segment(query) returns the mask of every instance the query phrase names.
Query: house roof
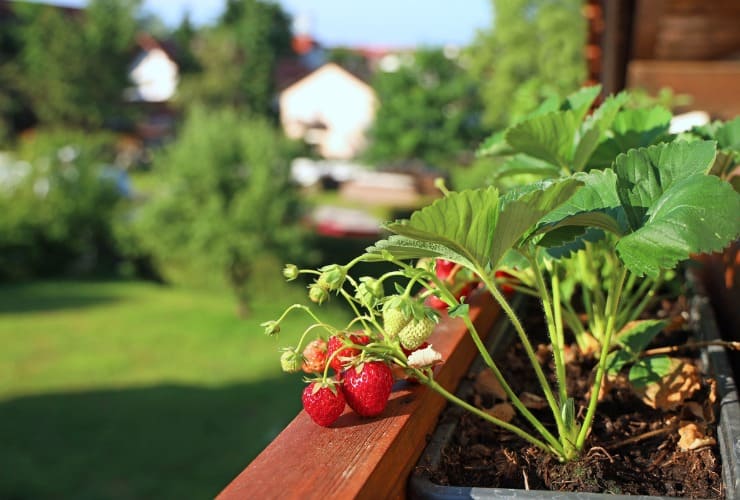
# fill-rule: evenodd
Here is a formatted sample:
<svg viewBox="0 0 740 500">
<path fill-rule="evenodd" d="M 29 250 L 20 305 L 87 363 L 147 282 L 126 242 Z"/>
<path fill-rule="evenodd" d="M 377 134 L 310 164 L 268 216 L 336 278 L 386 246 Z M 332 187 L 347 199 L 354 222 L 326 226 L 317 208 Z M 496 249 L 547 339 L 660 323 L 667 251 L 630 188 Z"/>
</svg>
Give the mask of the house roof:
<svg viewBox="0 0 740 500">
<path fill-rule="evenodd" d="M 358 85 L 369 90 L 370 92 L 374 93 L 371 86 L 363 80 L 351 72 L 336 64 L 331 62 L 321 65 L 321 67 L 306 75 L 283 90 L 281 93 L 292 92 L 316 79 L 320 78 L 327 73 L 333 73 L 341 75 Z"/>
</svg>

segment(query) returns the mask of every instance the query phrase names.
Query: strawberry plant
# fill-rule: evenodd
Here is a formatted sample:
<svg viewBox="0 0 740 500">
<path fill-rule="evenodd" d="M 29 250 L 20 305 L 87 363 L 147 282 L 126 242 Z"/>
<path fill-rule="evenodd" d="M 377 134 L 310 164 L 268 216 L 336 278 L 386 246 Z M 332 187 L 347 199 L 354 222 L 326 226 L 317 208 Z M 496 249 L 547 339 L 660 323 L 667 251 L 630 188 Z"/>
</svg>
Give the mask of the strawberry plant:
<svg viewBox="0 0 740 500">
<path fill-rule="evenodd" d="M 541 179 L 503 192 L 493 186 L 457 192 L 444 190 L 444 197 L 413 213 L 410 218 L 385 224 L 390 236 L 377 242 L 350 263 L 309 270 L 287 267 L 285 274 L 290 280 L 303 273 L 317 276 L 308 293 L 317 305 L 336 296 L 345 300 L 356 314 L 350 323 L 339 328 L 323 323 L 310 307 L 291 305 L 279 319 L 265 323 L 267 333 L 276 333 L 284 315 L 302 309 L 316 319 L 299 344 L 282 355 L 293 360 L 314 337 L 361 330 L 368 340 L 364 345 L 348 339 L 346 345 L 359 351 L 339 375 L 339 385 L 348 401 L 360 401 L 355 382 L 368 367 L 392 366 L 484 419 L 504 428 L 565 461 L 579 457 L 591 429 L 602 383 L 609 372 L 632 363 L 635 379 L 670 367 L 670 363 L 643 361 L 636 355 L 662 326 L 661 322 L 628 325 L 628 319 L 650 293 L 640 282 L 657 283 L 693 254 L 720 250 L 740 236 L 740 195 L 726 182 L 710 173 L 717 155 L 717 142 L 704 140 L 687 141 L 669 137 L 655 124 L 664 120 L 664 112 L 620 110 L 620 96 L 608 99 L 591 116 L 587 112 L 596 93 L 588 88 L 551 109 L 543 109 L 485 145 L 488 152 L 526 156 L 522 164 L 540 167 Z M 448 306 L 441 314 L 462 318 L 483 359 L 510 402 L 528 425 L 521 426 L 483 411 L 452 394 L 435 381 L 434 366 L 443 360 L 427 339 L 440 314 L 424 302 L 432 294 Z M 540 386 L 544 406 L 552 415 L 554 426 L 546 426 L 515 393 L 486 349 L 468 314 L 468 306 L 447 279 L 445 268 L 450 262 L 479 281 L 500 305 L 514 328 Z M 589 289 L 588 315 L 593 315 L 590 335 L 596 339 L 596 365 L 587 406 L 579 411 L 568 389 L 566 366 L 566 326 L 572 322 L 568 299 L 570 266 L 583 266 L 583 282 L 577 286 Z M 510 303 L 504 285 L 531 294 L 540 300 L 552 353 L 556 384 L 549 383 L 525 326 Z M 378 278 L 354 278 L 350 271 L 358 262 L 391 264 L 394 268 Z M 329 361 L 321 376 L 321 384 L 331 380 Z M 375 390 L 373 402 L 389 397 L 385 390 Z M 361 415 L 377 415 L 359 406 L 354 410 Z M 292 369 L 296 363 L 283 363 Z"/>
</svg>

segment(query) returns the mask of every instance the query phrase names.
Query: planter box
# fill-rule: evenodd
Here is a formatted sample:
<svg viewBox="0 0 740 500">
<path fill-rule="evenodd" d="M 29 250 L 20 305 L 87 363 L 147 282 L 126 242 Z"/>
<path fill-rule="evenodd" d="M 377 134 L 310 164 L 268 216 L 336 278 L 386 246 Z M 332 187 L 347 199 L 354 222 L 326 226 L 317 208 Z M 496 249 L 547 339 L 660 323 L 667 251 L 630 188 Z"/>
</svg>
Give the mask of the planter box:
<svg viewBox="0 0 740 500">
<path fill-rule="evenodd" d="M 348 409 L 331 428 L 317 426 L 303 410 L 296 417 L 270 445 L 218 495 L 218 500 L 254 498 L 404 498 L 409 475 L 436 425 L 438 416 L 444 408 L 445 400 L 435 392 L 423 386 L 399 382 L 395 385 L 387 409 L 377 418 L 361 418 Z M 446 361 L 435 370 L 435 379 L 450 391 L 456 388 L 478 352 L 472 341 L 462 320 L 448 318 L 439 323 L 429 341 Z M 470 316 L 481 334 L 489 332 L 500 311 L 489 293 L 476 293 L 470 300 Z"/>
<path fill-rule="evenodd" d="M 411 475 L 408 492 L 409 498 L 422 499 L 488 498 L 550 498 L 611 499 L 620 498 L 625 500 L 671 498 L 675 497 L 642 496 L 634 495 L 611 495 L 595 493 L 575 493 L 551 491 L 541 491 L 498 488 L 489 488 L 458 486 L 444 486 L 433 483 L 422 471 L 428 468 L 435 468 L 440 461 L 443 450 L 454 434 L 456 422 L 452 421 L 438 426 L 419 463 L 420 467 Z M 722 461 L 722 476 L 727 500 L 740 498 L 740 407 L 736 386 L 726 352 L 723 347 L 712 346 L 701 351 L 701 360 L 707 374 L 717 379 L 720 407 L 717 437 Z M 719 335 L 713 312 L 706 297 L 697 295 L 692 301 L 691 315 L 699 340 L 719 340 Z M 508 330 L 492 337 L 497 342 L 488 344 L 492 352 L 507 344 L 500 340 L 506 336 L 510 336 L 514 333 Z M 503 317 L 500 322 L 507 325 Z"/>
</svg>

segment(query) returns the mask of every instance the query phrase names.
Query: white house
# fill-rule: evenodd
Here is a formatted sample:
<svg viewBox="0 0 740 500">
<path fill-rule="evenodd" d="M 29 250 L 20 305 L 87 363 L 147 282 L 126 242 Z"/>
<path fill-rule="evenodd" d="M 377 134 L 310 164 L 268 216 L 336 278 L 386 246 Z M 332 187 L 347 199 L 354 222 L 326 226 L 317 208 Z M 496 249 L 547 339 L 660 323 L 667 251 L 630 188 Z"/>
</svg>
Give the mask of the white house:
<svg viewBox="0 0 740 500">
<path fill-rule="evenodd" d="M 281 122 L 287 136 L 294 139 L 302 139 L 311 144 L 315 144 L 319 153 L 324 157 L 330 159 L 349 159 L 355 157 L 366 145 L 366 133 L 374 119 L 377 102 L 376 95 L 370 86 L 336 64 L 327 63 L 281 92 L 279 100 Z"/>
<path fill-rule="evenodd" d="M 175 94 L 179 79 L 179 69 L 177 65 L 166 51 L 153 37 L 146 35 L 140 35 L 137 39 L 140 50 L 129 69 L 129 77 L 134 86 L 127 90 L 126 95 L 127 100 L 135 102 L 147 102 L 156 103 L 169 101 Z"/>
</svg>

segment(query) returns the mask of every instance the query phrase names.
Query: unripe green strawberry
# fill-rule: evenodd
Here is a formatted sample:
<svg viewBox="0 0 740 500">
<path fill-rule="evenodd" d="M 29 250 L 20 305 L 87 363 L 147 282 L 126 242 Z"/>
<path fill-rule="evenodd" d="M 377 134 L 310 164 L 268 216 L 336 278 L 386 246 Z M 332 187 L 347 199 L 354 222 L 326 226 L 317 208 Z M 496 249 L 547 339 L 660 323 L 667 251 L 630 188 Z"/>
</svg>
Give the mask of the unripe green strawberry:
<svg viewBox="0 0 740 500">
<path fill-rule="evenodd" d="M 390 338 L 395 338 L 404 327 L 410 322 L 411 318 L 406 316 L 399 308 L 385 307 L 382 314 L 383 320 L 383 325 L 386 335 Z"/>
<path fill-rule="evenodd" d="M 309 297 L 311 301 L 316 303 L 320 305 L 327 300 L 328 300 L 329 296 L 328 290 L 320 285 L 320 284 L 316 282 L 309 285 Z"/>
<path fill-rule="evenodd" d="M 397 333 L 402 346 L 407 349 L 414 350 L 423 344 L 431 334 L 436 323 L 431 319 L 427 317 L 425 317 L 419 320 L 415 319 L 412 320 Z"/>
<path fill-rule="evenodd" d="M 287 373 L 295 373 L 301 370 L 302 362 L 302 357 L 296 352 L 292 348 L 283 352 L 280 359 L 281 365 L 282 370 Z"/>
</svg>

